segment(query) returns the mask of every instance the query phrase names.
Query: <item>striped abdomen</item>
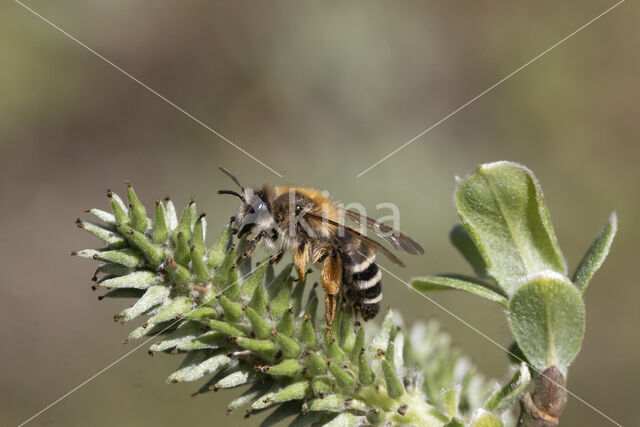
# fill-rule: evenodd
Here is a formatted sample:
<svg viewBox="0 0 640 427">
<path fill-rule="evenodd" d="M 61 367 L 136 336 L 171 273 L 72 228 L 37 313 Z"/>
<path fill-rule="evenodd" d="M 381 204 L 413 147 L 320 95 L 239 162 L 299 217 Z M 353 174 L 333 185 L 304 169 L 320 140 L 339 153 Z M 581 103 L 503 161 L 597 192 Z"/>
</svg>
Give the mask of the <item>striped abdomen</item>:
<svg viewBox="0 0 640 427">
<path fill-rule="evenodd" d="M 381 272 L 375 261 L 375 252 L 361 241 L 359 244 L 350 245 L 342 252 L 344 294 L 347 299 L 353 306 L 356 310 L 360 311 L 364 319 L 367 320 L 374 318 L 377 314 L 379 310 L 379 303 L 382 297 Z"/>
</svg>

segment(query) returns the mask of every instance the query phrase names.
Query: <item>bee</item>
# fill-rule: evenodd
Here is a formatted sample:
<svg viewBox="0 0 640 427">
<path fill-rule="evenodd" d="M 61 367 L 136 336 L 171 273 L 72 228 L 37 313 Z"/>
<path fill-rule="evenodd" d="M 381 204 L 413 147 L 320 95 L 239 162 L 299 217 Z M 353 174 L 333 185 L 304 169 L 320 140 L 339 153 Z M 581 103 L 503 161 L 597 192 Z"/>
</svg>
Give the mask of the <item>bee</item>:
<svg viewBox="0 0 640 427">
<path fill-rule="evenodd" d="M 226 194 L 238 197 L 242 202 L 231 221 L 235 226 L 234 231 L 238 237 L 251 236 L 244 253 L 240 254 L 234 264 L 234 268 L 249 258 L 261 243 L 269 249 L 278 251 L 271 260 L 279 261 L 287 250 L 293 251 L 293 262 L 300 280 L 304 280 L 307 270 L 307 264 L 321 265 L 321 281 L 325 294 L 325 310 L 327 326 L 332 326 L 336 310 L 336 296 L 340 293 L 345 301 L 367 321 L 377 315 L 382 297 L 381 272 L 376 262 L 376 252 L 380 252 L 397 265 L 405 267 L 404 263 L 380 243 L 365 236 L 359 231 L 344 224 L 346 218 L 358 226 L 371 230 L 395 248 L 411 254 L 424 254 L 423 248 L 407 235 L 398 230 L 353 211 L 340 207 L 319 190 L 294 186 L 273 186 L 266 184 L 260 189 L 245 188 L 236 177 L 223 167 L 218 168 L 240 187 L 240 193 L 232 190 L 219 190 L 217 194 Z"/>
</svg>

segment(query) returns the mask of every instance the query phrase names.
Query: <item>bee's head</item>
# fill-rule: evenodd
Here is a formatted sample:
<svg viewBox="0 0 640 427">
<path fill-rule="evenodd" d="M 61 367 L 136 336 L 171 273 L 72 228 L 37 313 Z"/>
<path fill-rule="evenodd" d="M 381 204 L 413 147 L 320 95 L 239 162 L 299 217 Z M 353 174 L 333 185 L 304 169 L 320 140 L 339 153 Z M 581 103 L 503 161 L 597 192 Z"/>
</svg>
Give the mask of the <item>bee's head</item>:
<svg viewBox="0 0 640 427">
<path fill-rule="evenodd" d="M 229 194 L 237 197 L 242 201 L 235 216 L 235 221 L 239 230 L 239 234 L 243 235 L 253 231 L 270 230 L 273 226 L 273 220 L 271 214 L 271 209 L 268 197 L 264 191 L 255 191 L 250 188 L 246 188 L 241 185 L 238 179 L 223 167 L 218 168 L 228 176 L 240 187 L 241 193 L 238 193 L 232 190 L 219 190 L 217 194 Z"/>
</svg>

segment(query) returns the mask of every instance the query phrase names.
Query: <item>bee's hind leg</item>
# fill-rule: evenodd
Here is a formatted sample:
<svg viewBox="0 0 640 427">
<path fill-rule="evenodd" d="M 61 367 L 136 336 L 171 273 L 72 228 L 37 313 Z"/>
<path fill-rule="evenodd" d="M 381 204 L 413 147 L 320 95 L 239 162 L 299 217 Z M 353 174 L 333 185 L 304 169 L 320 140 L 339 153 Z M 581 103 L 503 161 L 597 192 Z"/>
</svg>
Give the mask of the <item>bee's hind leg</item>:
<svg viewBox="0 0 640 427">
<path fill-rule="evenodd" d="M 326 294 L 325 301 L 325 312 L 327 325 L 329 328 L 332 324 L 335 316 L 336 308 L 336 296 L 339 292 L 342 278 L 342 267 L 340 258 L 336 252 L 333 249 L 329 254 L 329 256 L 325 258 L 321 275 L 322 286 Z"/>
<path fill-rule="evenodd" d="M 309 256 L 309 252 L 307 249 L 307 245 L 303 242 L 294 250 L 293 257 L 294 264 L 297 272 L 299 281 L 304 281 L 307 273 L 306 266 Z"/>
</svg>

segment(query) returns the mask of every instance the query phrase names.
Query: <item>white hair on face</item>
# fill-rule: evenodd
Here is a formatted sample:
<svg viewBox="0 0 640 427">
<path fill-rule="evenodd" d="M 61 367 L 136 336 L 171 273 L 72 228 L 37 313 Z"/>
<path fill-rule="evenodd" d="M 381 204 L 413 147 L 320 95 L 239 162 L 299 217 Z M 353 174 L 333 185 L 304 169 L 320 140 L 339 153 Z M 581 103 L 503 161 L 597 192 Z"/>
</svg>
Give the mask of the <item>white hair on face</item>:
<svg viewBox="0 0 640 427">
<path fill-rule="evenodd" d="M 269 230 L 275 227 L 275 221 L 268 211 L 264 201 L 250 188 L 244 188 L 243 191 L 244 202 L 240 206 L 237 212 L 236 217 L 238 224 L 242 227 L 248 224 L 254 224 L 253 232 L 258 233 L 265 230 Z M 254 208 L 254 213 L 247 213 L 250 206 Z"/>
</svg>

